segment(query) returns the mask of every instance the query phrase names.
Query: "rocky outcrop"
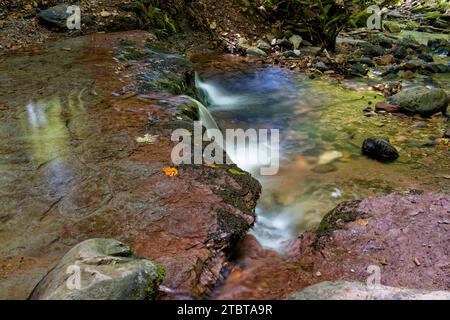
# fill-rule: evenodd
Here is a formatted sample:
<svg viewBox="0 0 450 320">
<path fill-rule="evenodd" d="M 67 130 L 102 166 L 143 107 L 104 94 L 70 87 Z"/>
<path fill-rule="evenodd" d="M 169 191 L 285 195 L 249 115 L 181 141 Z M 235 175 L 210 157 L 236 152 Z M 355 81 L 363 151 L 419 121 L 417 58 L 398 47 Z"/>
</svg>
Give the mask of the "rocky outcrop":
<svg viewBox="0 0 450 320">
<path fill-rule="evenodd" d="M 400 110 L 404 113 L 411 115 L 415 114 L 419 114 L 424 117 L 429 117 L 437 113 L 441 112 L 445 115 L 447 113 L 448 101 L 447 93 L 442 89 L 414 88 L 415 89 L 404 90 L 390 98 L 390 103 L 397 105 L 400 105 Z"/>
<path fill-rule="evenodd" d="M 250 235 L 244 242 L 238 265 L 218 294 L 217 299 L 281 299 L 286 298 L 308 286 L 321 282 L 343 280 L 365 282 L 378 269 L 380 284 L 391 287 L 426 290 L 449 291 L 450 265 L 448 260 L 450 244 L 450 196 L 437 194 L 409 195 L 391 194 L 383 197 L 371 197 L 363 200 L 342 203 L 325 216 L 317 230 L 304 233 L 296 239 L 286 243 L 286 251 L 283 256 L 269 250 L 264 250 Z M 324 298 L 330 296 L 324 292 Z"/>
<path fill-rule="evenodd" d="M 351 281 L 326 281 L 307 287 L 301 291 L 292 295 L 287 299 L 292 300 L 450 300 L 450 291 L 437 291 L 417 290 L 384 286 L 380 285 L 370 286 L 364 283 Z"/>
<path fill-rule="evenodd" d="M 136 256 L 130 247 L 116 240 L 110 239 L 91 239 L 82 242 L 70 250 L 61 260 L 39 283 L 31 295 L 29 299 L 48 300 L 135 300 L 154 299 L 159 290 L 159 286 L 164 277 L 164 269 L 149 260 Z"/>
<path fill-rule="evenodd" d="M 255 179 L 233 166 L 173 165 L 170 154 L 176 143 L 170 140 L 173 130 L 181 128 L 191 129 L 195 111 L 190 99 L 170 93 L 184 88 L 161 80 L 176 79 L 175 83 L 190 85 L 183 93 L 194 92 L 192 68 L 177 55 L 155 53 L 142 46 L 151 35 L 144 32 L 98 34 L 51 43 L 46 51 L 27 57 L 27 66 L 21 71 L 28 80 L 17 76 L 18 65 L 23 65 L 23 57 L 19 55 L 0 62 L 3 74 L 8 80 L 0 98 L 7 102 L 6 94 L 15 90 L 23 92 L 2 114 L 0 129 L 5 157 L 1 165 L 9 173 L 3 177 L 0 207 L 2 227 L 0 235 L 0 299 L 24 299 L 73 246 L 87 239 L 99 238 L 116 239 L 131 246 L 136 254 L 162 266 L 166 272 L 158 298 L 203 298 L 220 278 L 221 269 L 236 246 L 254 223 L 256 202 L 261 186 Z M 35 103 L 47 121 L 36 126 L 27 113 L 36 111 Z M 39 100 L 25 108 L 36 90 L 40 90 Z M 111 52 L 125 51 L 111 60 Z M 177 174 L 167 175 L 167 167 Z M 179 112 L 189 113 L 184 119 Z M 43 76 L 47 85 L 42 87 Z"/>
</svg>

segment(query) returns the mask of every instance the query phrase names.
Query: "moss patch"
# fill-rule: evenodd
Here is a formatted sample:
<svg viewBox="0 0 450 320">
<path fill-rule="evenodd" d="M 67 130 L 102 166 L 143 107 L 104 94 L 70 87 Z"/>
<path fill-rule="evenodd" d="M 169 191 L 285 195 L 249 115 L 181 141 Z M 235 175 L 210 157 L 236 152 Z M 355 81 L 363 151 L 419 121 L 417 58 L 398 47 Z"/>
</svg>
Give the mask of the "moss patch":
<svg viewBox="0 0 450 320">
<path fill-rule="evenodd" d="M 368 215 L 365 213 L 358 210 L 357 208 L 361 201 L 357 199 L 357 201 L 344 202 L 340 204 L 334 209 L 324 216 L 316 232 L 316 237 L 313 243 L 313 248 L 316 250 L 321 250 L 325 245 L 325 241 L 324 237 L 330 236 L 334 230 L 341 228 L 346 223 L 354 221 L 359 218 L 366 218 Z"/>
</svg>

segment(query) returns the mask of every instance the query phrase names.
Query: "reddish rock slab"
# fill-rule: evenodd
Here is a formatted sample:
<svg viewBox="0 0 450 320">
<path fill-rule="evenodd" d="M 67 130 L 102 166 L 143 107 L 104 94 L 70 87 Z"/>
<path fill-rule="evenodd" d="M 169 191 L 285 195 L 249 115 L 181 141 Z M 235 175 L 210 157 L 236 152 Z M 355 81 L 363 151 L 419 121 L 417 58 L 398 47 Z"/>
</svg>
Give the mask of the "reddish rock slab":
<svg viewBox="0 0 450 320">
<path fill-rule="evenodd" d="M 375 111 L 385 111 L 389 113 L 396 113 L 400 112 L 400 105 L 397 105 L 389 104 L 385 102 L 378 102 L 375 107 Z"/>
<path fill-rule="evenodd" d="M 223 264 L 237 242 L 243 237 L 254 221 L 254 210 L 260 190 L 260 184 L 249 175 L 233 175 L 227 166 L 209 168 L 199 165 L 178 166 L 178 176 L 167 176 L 162 169 L 171 166 L 171 152 L 174 145 L 170 138 L 173 130 L 182 127 L 190 128 L 192 121 L 179 120 L 178 112 L 189 104 L 190 100 L 165 92 L 149 92 L 145 97 L 134 94 L 112 94 L 119 88 L 133 89 L 139 86 L 132 82 L 137 72 L 143 75 L 157 62 L 158 70 L 164 69 L 162 59 L 141 64 L 129 61 L 125 69 L 123 61 L 113 60 L 120 39 L 134 40 L 138 45 L 145 42 L 146 32 L 97 34 L 50 43 L 43 53 L 32 55 L 14 55 L 0 62 L 4 83 L 0 92 L 0 104 L 10 106 L 1 112 L 0 133 L 0 243 L 0 299 L 26 299 L 36 285 L 70 248 L 82 241 L 93 238 L 114 238 L 131 246 L 137 254 L 161 264 L 167 270 L 160 298 L 202 298 L 216 282 Z M 147 135 L 154 137 L 154 141 L 140 143 L 135 139 Z"/>
<path fill-rule="evenodd" d="M 283 299 L 309 285 L 324 281 L 353 280 L 365 282 L 369 276 L 368 268 L 380 268 L 381 284 L 394 287 L 430 290 L 450 290 L 450 196 L 435 194 L 404 196 L 393 194 L 382 197 L 375 197 L 353 202 L 342 203 L 325 217 L 318 230 L 306 233 L 290 243 L 286 255 L 281 255 L 271 251 L 263 250 L 251 236 L 247 237 L 242 248 L 241 254 L 227 281 L 215 292 L 214 299 Z"/>
</svg>

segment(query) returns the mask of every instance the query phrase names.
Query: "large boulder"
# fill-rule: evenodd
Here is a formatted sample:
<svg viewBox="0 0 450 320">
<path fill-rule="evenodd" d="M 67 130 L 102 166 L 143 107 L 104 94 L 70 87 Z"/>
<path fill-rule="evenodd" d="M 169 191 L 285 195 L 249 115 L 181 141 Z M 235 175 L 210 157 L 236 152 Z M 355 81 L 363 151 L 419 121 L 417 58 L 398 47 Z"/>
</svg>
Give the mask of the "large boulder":
<svg viewBox="0 0 450 320">
<path fill-rule="evenodd" d="M 437 113 L 441 112 L 445 115 L 447 113 L 448 99 L 447 93 L 442 89 L 429 89 L 425 87 L 421 88 L 415 88 L 403 91 L 390 98 L 390 103 L 400 105 L 401 112 L 411 115 L 415 114 L 419 114 L 424 117 L 429 117 Z"/>
<path fill-rule="evenodd" d="M 340 281 L 326 281 L 307 287 L 300 291 L 292 295 L 287 299 L 292 300 L 450 300 L 450 291 L 432 291 L 408 289 L 404 288 L 399 288 L 381 285 L 369 286 L 365 283 L 353 281 Z"/>
<path fill-rule="evenodd" d="M 146 259 L 134 255 L 130 247 L 116 240 L 110 239 L 91 239 L 80 243 L 71 249 L 61 260 L 39 283 L 31 294 L 30 299 L 49 300 L 133 300 L 153 299 L 158 291 L 158 288 L 164 277 L 164 269 Z"/>
</svg>

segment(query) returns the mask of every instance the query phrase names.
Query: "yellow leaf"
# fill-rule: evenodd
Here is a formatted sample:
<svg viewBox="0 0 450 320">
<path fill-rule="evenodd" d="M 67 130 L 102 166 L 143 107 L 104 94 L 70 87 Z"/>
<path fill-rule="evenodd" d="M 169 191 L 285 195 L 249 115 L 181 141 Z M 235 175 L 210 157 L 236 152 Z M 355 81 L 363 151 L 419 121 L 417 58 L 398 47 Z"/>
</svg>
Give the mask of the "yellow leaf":
<svg viewBox="0 0 450 320">
<path fill-rule="evenodd" d="M 357 222 L 360 226 L 367 226 L 369 222 L 368 221 L 367 219 L 358 219 Z"/>
<path fill-rule="evenodd" d="M 167 167 L 162 169 L 166 175 L 174 177 L 172 176 L 178 176 L 178 174 L 179 174 L 177 169 L 175 168 L 169 167 Z"/>
<path fill-rule="evenodd" d="M 384 259 L 380 259 L 378 262 L 382 265 L 384 266 L 388 265 L 388 262 L 386 258 L 382 258 Z"/>
</svg>

